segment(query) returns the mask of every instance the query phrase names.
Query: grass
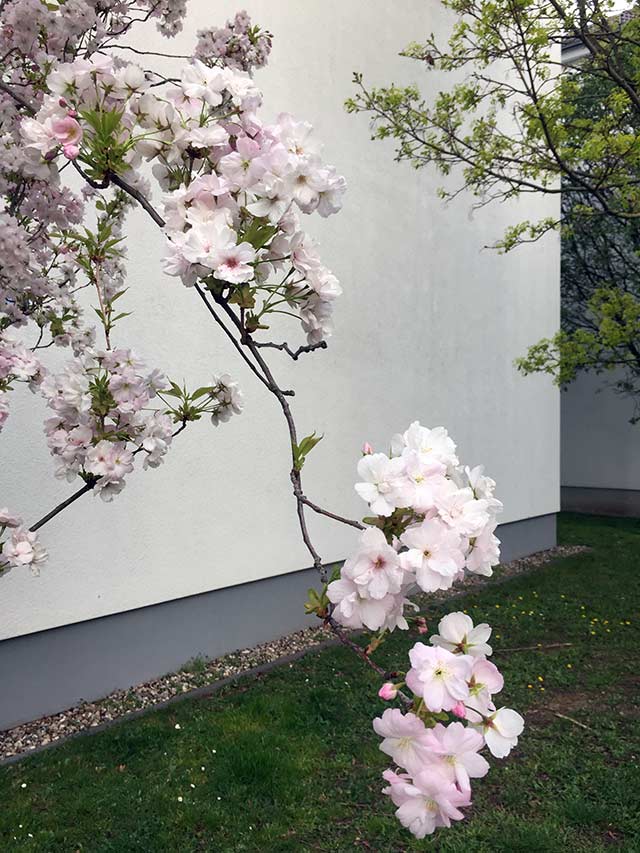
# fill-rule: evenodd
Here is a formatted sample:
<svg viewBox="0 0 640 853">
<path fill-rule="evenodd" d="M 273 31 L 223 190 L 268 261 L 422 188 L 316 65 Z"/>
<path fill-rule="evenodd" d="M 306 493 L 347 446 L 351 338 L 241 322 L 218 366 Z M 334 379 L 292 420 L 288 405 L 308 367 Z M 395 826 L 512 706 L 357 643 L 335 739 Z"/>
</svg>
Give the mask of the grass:
<svg viewBox="0 0 640 853">
<path fill-rule="evenodd" d="M 393 817 L 391 803 L 379 794 L 385 757 L 378 751 L 370 720 L 385 707 L 376 697 L 377 681 L 347 649 L 328 649 L 254 681 L 203 700 L 189 701 L 0 769 L 0 851 L 163 853 L 262 851 L 284 852 L 365 850 L 380 853 L 433 850 L 451 853 L 569 853 L 640 850 L 640 789 L 637 697 L 640 584 L 640 521 L 566 516 L 561 519 L 562 542 L 591 545 L 589 553 L 559 560 L 530 574 L 505 581 L 445 604 L 430 622 L 447 610 L 465 609 L 477 620 L 494 624 L 495 660 L 505 674 L 504 703 L 523 711 L 528 725 L 517 749 L 506 762 L 493 761 L 489 776 L 475 784 L 475 800 L 466 821 L 419 843 L 406 833 Z M 400 661 L 415 638 L 397 632 L 378 652 L 383 664 Z M 562 642 L 571 644 L 561 648 L 517 651 L 504 650 Z"/>
</svg>

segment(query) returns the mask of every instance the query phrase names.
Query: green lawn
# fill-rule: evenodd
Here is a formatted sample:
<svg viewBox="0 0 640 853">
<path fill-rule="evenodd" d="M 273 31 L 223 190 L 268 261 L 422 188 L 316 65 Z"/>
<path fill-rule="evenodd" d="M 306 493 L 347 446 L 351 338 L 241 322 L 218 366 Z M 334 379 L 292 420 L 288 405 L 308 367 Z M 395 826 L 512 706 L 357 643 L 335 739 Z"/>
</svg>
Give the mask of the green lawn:
<svg viewBox="0 0 640 853">
<path fill-rule="evenodd" d="M 376 697 L 377 681 L 347 649 L 328 649 L 255 681 L 203 700 L 189 701 L 0 769 L 0 851 L 99 851 L 161 853 L 172 851 L 394 851 L 433 850 L 470 853 L 530 851 L 640 851 L 640 805 L 638 675 L 640 579 L 640 525 L 639 521 L 568 516 L 561 520 L 561 542 L 592 545 L 591 553 L 559 560 L 526 576 L 517 577 L 449 603 L 439 610 L 467 609 L 474 619 L 493 623 L 495 660 L 506 676 L 503 703 L 522 711 L 528 724 L 517 750 L 504 762 L 493 760 L 490 775 L 474 784 L 475 798 L 467 820 L 424 841 L 415 841 L 397 824 L 390 801 L 378 794 L 386 758 L 378 751 L 370 720 L 385 707 Z M 416 637 L 398 633 L 377 653 L 384 665 L 397 664 Z M 501 649 L 558 642 L 572 643 L 560 649 L 500 653 Z"/>
</svg>

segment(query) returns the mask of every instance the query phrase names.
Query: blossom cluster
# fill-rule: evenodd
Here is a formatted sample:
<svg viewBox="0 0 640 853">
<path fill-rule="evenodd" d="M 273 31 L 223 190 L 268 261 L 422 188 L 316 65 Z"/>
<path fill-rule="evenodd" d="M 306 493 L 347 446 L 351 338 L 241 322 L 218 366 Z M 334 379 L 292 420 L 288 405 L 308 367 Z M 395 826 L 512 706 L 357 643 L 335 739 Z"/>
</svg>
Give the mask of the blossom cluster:
<svg viewBox="0 0 640 853">
<path fill-rule="evenodd" d="M 443 427 L 429 429 L 414 421 L 404 433 L 393 436 L 389 454 L 375 452 L 367 443 L 357 467 L 360 480 L 354 487 L 374 515 L 367 517 L 357 550 L 342 566 L 339 577 L 326 586 L 327 615 L 346 627 L 379 632 L 369 650 L 375 649 L 386 631 L 409 628 L 406 609 L 419 610 L 410 595 L 446 590 L 467 571 L 489 576 L 499 559 L 499 542 L 494 533 L 502 506 L 495 496 L 495 482 L 479 467 L 471 469 L 460 464 L 454 442 Z M 480 751 L 486 747 L 494 757 L 505 757 L 516 744 L 524 725 L 520 715 L 508 708 L 496 708 L 493 697 L 503 689 L 503 677 L 488 657 L 492 654 L 489 624 L 474 625 L 470 617 L 459 612 L 444 616 L 429 643 L 417 642 L 409 653 L 410 667 L 400 683 L 386 682 L 378 693 L 385 700 L 395 699 L 406 684 L 414 698 L 401 695 L 410 710 L 389 709 L 374 721 L 374 729 L 383 739 L 380 749 L 391 757 L 397 767 L 383 773 L 389 785 L 383 790 L 397 807 L 396 816 L 418 839 L 465 816 L 461 809 L 471 803 L 470 779 L 484 777 L 490 766 Z M 411 616 L 421 634 L 427 631 L 423 617 Z"/>
<path fill-rule="evenodd" d="M 367 502 L 374 516 L 365 520 L 371 524 L 362 533 L 358 549 L 344 564 L 340 578 L 329 585 L 327 595 L 335 607 L 334 617 L 346 627 L 376 630 L 408 627 L 403 610 L 409 604 L 407 594 L 417 587 L 426 593 L 447 589 L 467 571 L 488 576 L 499 560 L 499 542 L 494 532 L 502 505 L 494 496 L 495 482 L 484 474 L 481 466 L 471 469 L 460 465 L 456 452 L 456 446 L 443 427 L 430 429 L 415 422 L 403 433 L 393 437 L 390 455 L 367 451 L 358 463 L 357 493 Z"/>
<path fill-rule="evenodd" d="M 150 408 L 150 404 L 160 391 L 168 387 L 166 378 L 156 370 L 146 374 L 143 362 L 130 350 L 117 349 L 109 351 L 87 352 L 84 356 L 69 362 L 62 373 L 48 375 L 41 384 L 41 392 L 55 414 L 44 423 L 49 448 L 57 463 L 56 476 L 72 481 L 77 476 L 96 481 L 95 490 L 105 500 L 111 500 L 125 485 L 124 477 L 134 469 L 134 453 L 141 450 L 144 454 L 143 467 L 157 467 L 162 461 L 172 440 L 173 422 L 165 406 L 161 409 Z"/>
<path fill-rule="evenodd" d="M 179 32 L 186 9 L 186 0 L 79 0 L 47 4 L 40 0 L 11 0 L 0 7 L 0 52 L 3 57 L 3 80 L 8 88 L 0 93 L 0 191 L 5 199 L 4 212 L 0 214 L 0 329 L 25 327 L 32 321 L 37 325 L 37 348 L 51 345 L 72 346 L 77 353 L 94 339 L 93 327 L 85 324 L 75 295 L 83 283 L 77 279 L 81 269 L 64 238 L 69 229 L 84 220 L 86 198 L 63 185 L 55 159 L 44 157 L 23 144 L 22 125 L 32 111 L 39 109 L 50 94 L 48 77 L 53 68 L 78 56 L 88 57 L 115 43 L 144 21 L 153 20 L 160 31 L 168 37 Z M 80 136 L 69 110 L 52 118 L 51 134 L 60 150 L 74 157 Z M 8 410 L 7 395 L 1 395 L 0 412 L 4 419 Z M 25 334 L 25 342 L 36 337 Z"/>
<path fill-rule="evenodd" d="M 194 57 L 208 65 L 216 65 L 222 63 L 227 66 L 249 72 L 255 69 L 263 67 L 267 64 L 272 45 L 272 37 L 270 33 L 252 25 L 251 19 L 245 10 L 237 13 L 232 20 L 227 20 L 225 27 L 213 27 L 198 31 Z"/>
<path fill-rule="evenodd" d="M 12 568 L 29 566 L 34 575 L 38 575 L 40 568 L 47 559 L 47 552 L 39 541 L 37 533 L 30 531 L 24 526 L 21 518 L 9 512 L 9 508 L 5 507 L 0 510 L 0 576 Z M 2 540 L 3 535 L 10 530 L 9 538 Z"/>
<path fill-rule="evenodd" d="M 58 156 L 91 162 L 96 142 L 109 126 L 111 145 L 121 159 L 121 168 L 131 182 L 140 180 L 136 172 L 143 158 L 156 161 L 152 172 L 168 192 L 163 201 L 168 247 L 164 270 L 191 286 L 197 279 L 212 280 L 213 285 L 247 309 L 247 331 L 265 328 L 263 318 L 270 313 L 298 313 L 309 343 L 321 342 L 331 331 L 332 304 L 341 291 L 337 278 L 321 263 L 315 244 L 299 227 L 298 215 L 316 212 L 325 218 L 340 209 L 345 180 L 323 162 L 310 125 L 283 113 L 274 124 L 263 124 L 256 115 L 263 96 L 247 72 L 228 67 L 210 67 L 196 59 L 184 68 L 179 83 L 167 85 L 160 94 L 149 89 L 151 80 L 136 64 L 116 65 L 110 56 L 96 56 L 58 65 L 48 78 L 49 92 L 36 117 L 22 122 L 22 133 L 36 172 Z"/>
<path fill-rule="evenodd" d="M 44 368 L 40 361 L 32 352 L 17 341 L 10 338 L 5 335 L 0 334 L 0 433 L 8 417 L 9 411 L 6 399 L 12 382 L 16 381 L 28 383 L 32 390 L 36 389 L 44 374 Z"/>
<path fill-rule="evenodd" d="M 375 732 L 383 738 L 380 749 L 392 758 L 397 770 L 387 769 L 382 776 L 390 784 L 384 790 L 397 808 L 396 816 L 418 839 L 465 816 L 460 809 L 471 804 L 471 779 L 485 777 L 490 765 L 480 751 L 486 747 L 494 757 L 505 758 L 516 744 L 524 726 L 523 718 L 513 709 L 495 706 L 493 697 L 503 689 L 503 678 L 497 667 L 487 659 L 493 650 L 487 643 L 492 629 L 486 624 L 474 626 L 470 617 L 460 611 L 446 615 L 438 624 L 439 633 L 430 638 L 431 645 L 417 642 L 409 652 L 411 666 L 405 677 L 407 686 L 414 695 L 412 709 L 406 713 L 396 708 L 386 710 L 373 724 Z M 387 692 L 380 692 L 388 697 L 392 685 L 386 685 Z"/>
</svg>

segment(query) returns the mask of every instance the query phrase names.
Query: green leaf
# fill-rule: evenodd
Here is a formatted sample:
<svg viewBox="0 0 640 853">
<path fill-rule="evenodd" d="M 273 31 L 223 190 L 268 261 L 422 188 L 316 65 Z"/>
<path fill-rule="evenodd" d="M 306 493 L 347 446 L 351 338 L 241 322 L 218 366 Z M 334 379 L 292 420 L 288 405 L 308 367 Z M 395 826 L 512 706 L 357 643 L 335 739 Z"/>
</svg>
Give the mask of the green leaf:
<svg viewBox="0 0 640 853">
<path fill-rule="evenodd" d="M 316 436 L 315 430 L 312 434 L 302 439 L 298 445 L 294 446 L 294 467 L 296 471 L 300 471 L 306 461 L 306 457 L 311 451 L 322 439 L 324 435 Z"/>
</svg>

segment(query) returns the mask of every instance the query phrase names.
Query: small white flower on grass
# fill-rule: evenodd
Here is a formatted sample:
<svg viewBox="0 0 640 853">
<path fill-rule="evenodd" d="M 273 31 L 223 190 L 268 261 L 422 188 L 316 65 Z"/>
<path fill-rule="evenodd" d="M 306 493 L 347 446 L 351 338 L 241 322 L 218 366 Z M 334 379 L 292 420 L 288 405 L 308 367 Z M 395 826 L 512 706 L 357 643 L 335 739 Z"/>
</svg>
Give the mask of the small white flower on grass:
<svg viewBox="0 0 640 853">
<path fill-rule="evenodd" d="M 183 802 L 183 798 L 182 796 L 178 796 L 177 799 L 178 802 Z"/>
<path fill-rule="evenodd" d="M 180 724 L 178 723 L 176 723 L 174 727 L 176 730 L 180 730 L 181 728 Z"/>
</svg>

